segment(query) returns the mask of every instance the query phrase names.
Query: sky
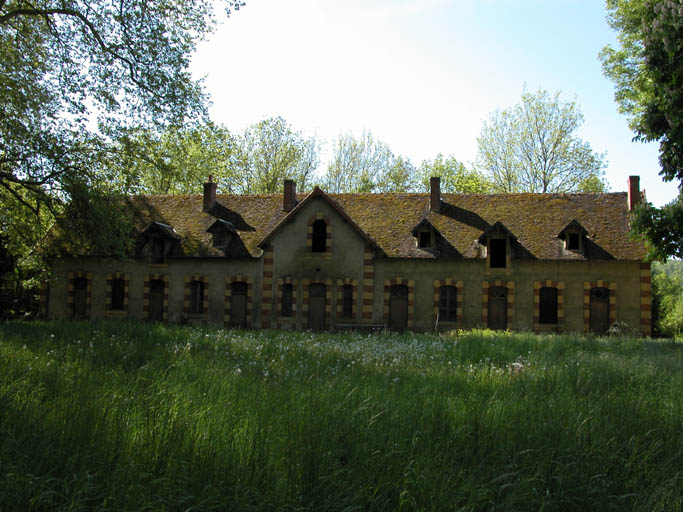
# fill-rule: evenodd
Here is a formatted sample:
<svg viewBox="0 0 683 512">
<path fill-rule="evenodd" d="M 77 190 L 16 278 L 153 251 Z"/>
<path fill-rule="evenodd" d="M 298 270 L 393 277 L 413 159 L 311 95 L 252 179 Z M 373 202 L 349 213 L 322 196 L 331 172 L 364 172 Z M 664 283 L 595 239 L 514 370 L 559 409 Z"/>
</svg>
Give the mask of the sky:
<svg viewBox="0 0 683 512">
<path fill-rule="evenodd" d="M 616 34 L 607 26 L 604 2 L 593 0 L 246 0 L 246 5 L 227 19 L 223 16 L 216 32 L 200 46 L 192 61 L 193 76 L 202 79 L 212 99 L 211 119 L 228 127 L 234 133 L 267 117 L 282 116 L 297 131 L 331 141 L 341 133 L 371 131 L 375 139 L 388 144 L 394 153 L 408 157 L 415 165 L 442 152 L 468 164 L 475 162 L 481 125 L 494 110 L 509 108 L 519 102 L 523 89 L 561 92 L 561 100 L 577 102 L 585 119 L 577 135 L 599 153 L 606 153 L 605 177 L 612 191 L 625 191 L 628 175 L 639 175 L 648 200 L 660 207 L 677 196 L 676 183 L 664 183 L 659 176 L 658 145 L 635 142 L 625 116 L 618 113 L 612 82 L 603 76 L 598 54 L 606 44 L 616 44 Z"/>
</svg>

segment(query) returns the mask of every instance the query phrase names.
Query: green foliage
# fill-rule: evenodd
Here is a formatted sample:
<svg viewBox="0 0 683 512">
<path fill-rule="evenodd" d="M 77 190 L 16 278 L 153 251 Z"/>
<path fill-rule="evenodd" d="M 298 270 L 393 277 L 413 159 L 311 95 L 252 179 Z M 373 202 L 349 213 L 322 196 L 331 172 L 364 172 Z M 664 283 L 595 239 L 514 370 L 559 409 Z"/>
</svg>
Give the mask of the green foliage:
<svg viewBox="0 0 683 512">
<path fill-rule="evenodd" d="M 660 174 L 665 181 L 680 180 L 679 189 L 683 190 L 683 71 L 683 12 L 679 2 L 671 0 L 607 0 L 608 22 L 618 33 L 619 47 L 615 49 L 609 46 L 605 47 L 600 55 L 604 72 L 615 84 L 615 99 L 619 106 L 620 111 L 628 115 L 630 127 L 636 132 L 636 138 L 643 141 L 658 141 L 660 145 Z M 681 256 L 681 235 L 683 223 L 683 202 L 680 195 L 677 200 L 658 210 L 650 205 L 644 206 L 636 215 L 637 221 L 633 229 L 648 240 L 651 256 L 661 258 L 668 256 Z"/>
<path fill-rule="evenodd" d="M 215 26 L 214 3 L 208 0 L 181 0 L 174 2 L 83 0 L 0 0 L 0 185 L 0 206 L 3 212 L 0 235 L 7 239 L 7 247 L 22 267 L 56 219 L 66 222 L 70 229 L 85 228 L 69 232 L 72 238 L 86 239 L 99 253 L 112 249 L 111 239 L 126 233 L 125 226 L 113 221 L 120 216 L 105 217 L 83 207 L 91 206 L 101 211 L 113 201 L 106 193 L 122 183 L 109 184 L 110 174 L 103 166 L 118 147 L 114 142 L 133 129 L 154 133 L 186 122 L 206 119 L 206 101 L 199 82 L 192 80 L 189 70 L 190 57 L 198 44 Z M 223 4 L 228 13 L 244 4 L 240 1 L 225 0 Z M 92 226 L 94 216 L 106 221 Z M 82 217 L 62 219 L 67 214 Z M 113 245 L 120 246 L 126 242 L 120 240 Z"/>
<path fill-rule="evenodd" d="M 441 177 L 441 191 L 447 193 L 458 193 L 481 194 L 490 193 L 492 189 L 492 185 L 484 175 L 475 170 L 468 170 L 464 164 L 459 161 L 453 156 L 445 157 L 440 153 L 432 160 L 426 160 L 422 162 L 418 171 L 420 178 L 422 190 L 429 190 L 430 186 L 430 178 L 436 176 Z"/>
<path fill-rule="evenodd" d="M 482 331 L 441 336 L 408 334 L 396 335 L 324 334 L 217 330 L 132 323 L 0 323 L 0 502 L 5 510 L 147 509 L 162 510 L 526 510 L 681 511 L 683 448 L 680 420 L 683 415 L 683 351 L 680 343 L 644 341 L 638 339 L 504 334 Z"/>
<path fill-rule="evenodd" d="M 415 190 L 417 185 L 417 174 L 414 167 L 409 160 L 401 156 L 396 157 L 387 144 L 375 139 L 370 131 L 363 130 L 359 139 L 351 133 L 340 134 L 333 145 L 333 155 L 323 178 L 323 185 L 326 191 L 333 193 L 403 192 L 410 192 Z"/>
<path fill-rule="evenodd" d="M 576 136 L 575 132 L 583 122 L 583 116 L 576 102 L 560 101 L 559 92 L 552 96 L 543 89 L 531 94 L 525 89 L 522 94 L 522 101 L 512 108 L 492 113 L 484 123 L 478 141 L 478 166 L 487 173 L 495 192 L 509 193 L 518 192 L 546 193 L 579 191 L 587 182 L 595 185 L 595 178 L 599 181 L 605 166 L 604 155 L 593 152 L 589 144 Z"/>
<path fill-rule="evenodd" d="M 652 280 L 653 312 L 655 333 L 676 338 L 683 339 L 683 262 L 679 260 L 670 260 L 665 263 L 654 263 L 652 267 Z"/>
<path fill-rule="evenodd" d="M 115 191 L 130 194 L 142 193 L 153 194 L 196 194 L 204 181 L 211 175 L 222 183 L 233 183 L 237 153 L 237 142 L 227 128 L 209 123 L 187 128 L 171 127 L 160 134 L 150 130 L 134 129 L 121 134 L 112 150 L 106 154 L 101 163 L 101 174 L 107 177 L 106 182 Z"/>
<path fill-rule="evenodd" d="M 318 165 L 319 142 L 316 137 L 306 137 L 294 129 L 281 116 L 263 120 L 249 127 L 238 139 L 237 154 L 233 166 L 232 175 L 228 177 L 227 190 L 239 193 L 281 193 L 284 179 L 293 179 L 301 191 L 310 187 L 313 174 Z"/>
<path fill-rule="evenodd" d="M 676 199 L 661 208 L 656 208 L 649 202 L 640 203 L 632 212 L 631 227 L 634 237 L 643 239 L 648 249 L 648 259 L 653 260 L 658 260 L 662 261 L 669 257 L 683 258 L 683 193 Z"/>
</svg>

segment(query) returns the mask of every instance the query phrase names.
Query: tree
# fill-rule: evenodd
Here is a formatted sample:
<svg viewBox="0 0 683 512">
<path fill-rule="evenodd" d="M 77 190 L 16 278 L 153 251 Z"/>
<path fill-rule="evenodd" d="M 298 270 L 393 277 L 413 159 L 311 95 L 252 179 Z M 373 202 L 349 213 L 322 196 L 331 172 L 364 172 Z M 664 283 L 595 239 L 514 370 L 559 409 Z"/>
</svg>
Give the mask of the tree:
<svg viewBox="0 0 683 512">
<path fill-rule="evenodd" d="M 344 133 L 339 135 L 334 143 L 332 159 L 329 163 L 323 179 L 325 189 L 332 193 L 402 192 L 415 191 L 417 184 L 417 173 L 410 160 L 402 156 L 396 156 L 387 144 L 374 138 L 370 131 L 363 130 L 358 139 L 351 133 Z"/>
<path fill-rule="evenodd" d="M 237 141 L 225 127 L 208 123 L 200 126 L 186 128 L 172 127 L 160 134 L 150 130 L 135 129 L 125 132 L 116 140 L 112 150 L 103 157 L 101 165 L 101 173 L 115 190 L 128 194 L 142 193 L 157 194 L 197 193 L 201 184 L 211 175 L 220 183 L 223 190 L 231 192 L 236 180 Z"/>
<path fill-rule="evenodd" d="M 281 191 L 284 178 L 294 179 L 300 189 L 306 189 L 310 184 L 312 175 L 319 163 L 319 143 L 316 137 L 305 137 L 299 131 L 294 131 L 287 121 L 280 117 L 263 120 L 246 129 L 238 139 L 237 154 L 234 164 L 235 168 L 231 189 L 239 193 L 273 193 Z"/>
<path fill-rule="evenodd" d="M 560 101 L 559 92 L 552 96 L 544 89 L 532 94 L 525 90 L 522 94 L 522 102 L 509 109 L 493 112 L 483 126 L 478 140 L 478 166 L 489 175 L 495 192 L 535 192 L 544 193 L 577 191 L 584 180 L 593 177 L 600 177 L 604 167 L 604 156 L 593 152 L 589 143 L 583 141 L 574 134 L 583 122 L 583 116 L 576 102 Z"/>
<path fill-rule="evenodd" d="M 454 193 L 486 194 L 491 191 L 492 185 L 483 174 L 475 170 L 468 170 L 465 165 L 452 156 L 444 158 L 440 152 L 434 160 L 426 160 L 422 162 L 418 172 L 420 176 L 421 186 L 423 190 L 429 190 L 431 176 L 439 176 L 441 179 L 441 192 Z"/>
<path fill-rule="evenodd" d="M 634 210 L 634 232 L 646 240 L 651 258 L 683 255 L 680 242 L 683 229 L 683 11 L 679 2 L 668 0 L 607 0 L 608 22 L 618 33 L 619 48 L 615 49 L 607 45 L 600 54 L 604 72 L 615 84 L 615 99 L 621 112 L 629 115 L 629 125 L 639 141 L 658 141 L 660 145 L 660 174 L 665 181 L 679 180 L 679 197 L 659 210 L 647 202 Z M 679 243 L 670 243 L 677 238 Z"/>
<path fill-rule="evenodd" d="M 132 126 L 155 130 L 206 117 L 205 98 L 199 83 L 191 79 L 189 71 L 190 56 L 197 44 L 214 28 L 213 4 L 208 0 L 180 0 L 176 2 L 149 2 L 145 0 L 38 0 L 31 2 L 20 0 L 0 0 L 0 103 L 3 107 L 0 117 L 0 187 L 22 207 L 37 216 L 42 209 L 49 209 L 56 215 L 63 213 L 63 206 L 78 195 L 90 203 L 81 192 L 96 187 L 101 156 L 111 150 L 111 140 Z M 225 1 L 227 11 L 238 8 L 243 2 Z"/>
</svg>

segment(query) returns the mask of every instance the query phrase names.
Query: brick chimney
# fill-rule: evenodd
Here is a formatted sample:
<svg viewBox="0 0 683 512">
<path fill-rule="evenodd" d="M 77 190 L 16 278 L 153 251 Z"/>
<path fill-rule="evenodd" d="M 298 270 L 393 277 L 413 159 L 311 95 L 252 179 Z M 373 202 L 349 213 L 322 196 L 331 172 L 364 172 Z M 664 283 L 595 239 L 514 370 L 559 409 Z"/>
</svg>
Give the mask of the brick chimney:
<svg viewBox="0 0 683 512">
<path fill-rule="evenodd" d="M 628 207 L 630 212 L 641 200 L 641 195 L 639 187 L 639 176 L 628 176 Z"/>
<path fill-rule="evenodd" d="M 288 179 L 284 181 L 284 188 L 283 211 L 290 212 L 294 208 L 297 202 L 296 197 L 296 185 L 295 181 Z"/>
<path fill-rule="evenodd" d="M 440 177 L 430 177 L 430 211 L 438 213 L 441 209 L 440 181 Z"/>
<path fill-rule="evenodd" d="M 212 177 L 213 176 L 209 175 L 208 182 L 204 183 L 203 208 L 203 212 L 209 212 L 216 202 L 216 195 L 217 183 L 212 181 Z"/>
</svg>

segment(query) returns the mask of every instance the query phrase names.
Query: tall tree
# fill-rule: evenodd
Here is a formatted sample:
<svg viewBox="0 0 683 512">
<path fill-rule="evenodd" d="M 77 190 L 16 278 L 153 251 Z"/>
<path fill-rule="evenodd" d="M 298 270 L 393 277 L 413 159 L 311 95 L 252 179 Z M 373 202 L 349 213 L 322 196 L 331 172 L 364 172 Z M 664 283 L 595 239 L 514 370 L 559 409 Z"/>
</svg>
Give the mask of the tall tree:
<svg viewBox="0 0 683 512">
<path fill-rule="evenodd" d="M 423 161 L 418 171 L 420 178 L 422 190 L 428 190 L 430 185 L 430 178 L 438 175 L 441 179 L 441 191 L 448 193 L 464 193 L 479 194 L 488 193 L 492 190 L 492 185 L 484 175 L 475 170 L 470 170 L 453 156 L 445 157 L 440 153 L 433 159 Z"/>
<path fill-rule="evenodd" d="M 585 180 L 591 177 L 600 177 L 604 167 L 604 156 L 593 152 L 589 144 L 576 136 L 575 132 L 583 122 L 583 116 L 575 101 L 561 101 L 559 92 L 553 95 L 542 89 L 533 93 L 524 90 L 520 103 L 511 108 L 492 113 L 484 123 L 478 140 L 478 166 L 488 174 L 495 192 L 537 192 L 544 193 L 577 191 Z"/>
<path fill-rule="evenodd" d="M 237 156 L 235 162 L 234 191 L 244 193 L 272 193 L 281 191 L 283 180 L 287 178 L 293 179 L 302 190 L 310 186 L 313 173 L 319 164 L 319 142 L 315 136 L 307 137 L 296 131 L 281 116 L 263 120 L 246 129 L 238 139 Z"/>
<path fill-rule="evenodd" d="M 101 173 L 113 188 L 124 193 L 172 194 L 177 193 L 197 193 L 201 183 L 211 175 L 220 183 L 222 189 L 227 192 L 232 192 L 236 181 L 237 142 L 227 128 L 208 123 L 200 126 L 186 128 L 172 127 L 160 134 L 154 131 L 137 129 L 127 131 L 118 138 L 110 151 L 102 158 Z"/>
<path fill-rule="evenodd" d="M 659 210 L 648 203 L 635 210 L 633 230 L 647 241 L 650 258 L 663 259 L 668 256 L 683 257 L 683 194 L 683 10 L 679 1 L 667 0 L 607 0 L 608 22 L 618 34 L 619 48 L 605 47 L 600 54 L 604 73 L 615 82 L 615 99 L 621 112 L 628 115 L 630 128 L 635 131 L 637 140 L 660 142 L 660 174 L 665 181 L 679 180 L 679 197 Z"/>
<path fill-rule="evenodd" d="M 340 134 L 333 144 L 333 155 L 323 178 L 325 189 L 333 193 L 399 192 L 409 192 L 415 190 L 418 183 L 416 170 L 410 160 L 402 156 L 396 156 L 387 144 L 374 138 L 371 132 L 367 130 L 363 130 L 359 138 L 349 132 Z"/>
<path fill-rule="evenodd" d="M 38 216 L 43 209 L 63 214 L 63 206 L 78 199 L 85 202 L 70 211 L 79 211 L 93 201 L 83 192 L 98 189 L 101 155 L 111 149 L 110 141 L 132 125 L 154 130 L 205 118 L 205 99 L 199 83 L 192 80 L 189 71 L 190 57 L 196 46 L 214 27 L 213 3 L 208 0 L 179 0 L 175 2 L 150 2 L 146 0 L 0 0 L 0 163 L 0 188 L 24 209 Z M 227 12 L 243 3 L 225 0 Z"/>
</svg>

